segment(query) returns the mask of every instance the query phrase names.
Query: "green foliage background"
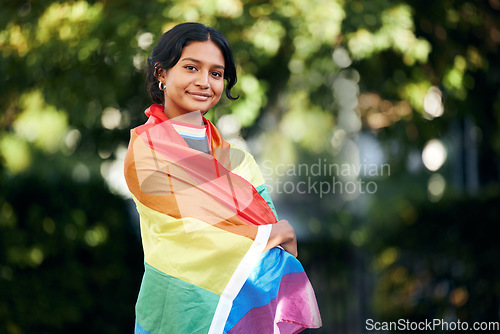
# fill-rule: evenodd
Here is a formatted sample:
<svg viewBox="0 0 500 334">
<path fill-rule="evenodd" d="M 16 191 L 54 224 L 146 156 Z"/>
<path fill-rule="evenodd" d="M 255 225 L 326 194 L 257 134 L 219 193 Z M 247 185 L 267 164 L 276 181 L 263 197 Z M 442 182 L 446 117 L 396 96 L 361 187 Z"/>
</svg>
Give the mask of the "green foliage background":
<svg viewBox="0 0 500 334">
<path fill-rule="evenodd" d="M 150 103 L 144 86 L 144 66 L 153 46 L 164 31 L 182 21 L 197 21 L 219 28 L 229 40 L 237 61 L 239 80 L 235 89 L 241 98 L 235 102 L 223 101 L 207 116 L 216 122 L 238 124 L 227 136 L 241 142 L 244 138 L 249 149 L 274 173 L 267 174 L 280 216 L 289 219 L 299 232 L 299 255 L 316 289 L 324 324 L 318 333 L 360 333 L 367 318 L 379 321 L 439 319 L 470 321 L 499 321 L 500 273 L 498 265 L 499 180 L 500 126 L 500 1 L 293 0 L 271 1 L 210 0 L 202 1 L 150 0 L 144 1 L 106 0 L 98 1 L 2 1 L 0 13 L 0 267 L 0 333 L 49 333 L 70 332 L 123 333 L 133 329 L 134 305 L 142 273 L 142 251 L 133 208 L 121 192 L 116 172 L 128 141 L 129 129 L 146 121 L 142 112 Z M 303 164 L 310 166 L 318 161 L 333 165 L 387 164 L 391 172 L 385 175 L 344 175 L 343 184 L 360 179 L 377 184 L 375 194 L 328 192 L 278 192 L 277 182 L 332 182 L 332 174 L 300 175 L 289 168 Z M 422 152 L 431 139 L 439 139 L 447 153 L 443 166 L 432 171 L 422 165 Z M 430 97 L 438 98 L 443 114 L 433 115 L 425 101 Z"/>
</svg>

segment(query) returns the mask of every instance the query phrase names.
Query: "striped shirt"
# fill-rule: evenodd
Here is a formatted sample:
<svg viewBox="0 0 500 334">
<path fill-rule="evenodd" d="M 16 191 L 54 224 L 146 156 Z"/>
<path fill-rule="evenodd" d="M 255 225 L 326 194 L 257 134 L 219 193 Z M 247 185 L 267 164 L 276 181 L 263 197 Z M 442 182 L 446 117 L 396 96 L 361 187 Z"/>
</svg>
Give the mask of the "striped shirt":
<svg viewBox="0 0 500 334">
<path fill-rule="evenodd" d="M 206 135 L 206 125 L 196 125 L 174 121 L 171 121 L 174 128 L 185 141 L 190 148 L 198 150 L 208 154 L 210 154 L 208 143 Z"/>
</svg>

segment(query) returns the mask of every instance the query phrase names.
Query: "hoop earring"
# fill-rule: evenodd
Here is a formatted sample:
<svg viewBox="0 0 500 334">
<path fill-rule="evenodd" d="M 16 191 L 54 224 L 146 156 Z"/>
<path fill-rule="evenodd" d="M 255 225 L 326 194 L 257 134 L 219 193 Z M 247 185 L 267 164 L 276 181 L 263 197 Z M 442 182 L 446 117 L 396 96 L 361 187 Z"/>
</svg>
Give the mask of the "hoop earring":
<svg viewBox="0 0 500 334">
<path fill-rule="evenodd" d="M 164 82 L 159 81 L 159 88 L 162 92 L 163 91 L 167 88 L 166 87 L 163 83 Z"/>
</svg>

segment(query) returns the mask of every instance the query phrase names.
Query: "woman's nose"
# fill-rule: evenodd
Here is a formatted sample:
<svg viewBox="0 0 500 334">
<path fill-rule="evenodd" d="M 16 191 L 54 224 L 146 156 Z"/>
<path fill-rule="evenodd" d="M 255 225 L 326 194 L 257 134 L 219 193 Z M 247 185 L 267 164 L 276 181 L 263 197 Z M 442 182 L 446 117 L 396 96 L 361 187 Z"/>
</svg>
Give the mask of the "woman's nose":
<svg viewBox="0 0 500 334">
<path fill-rule="evenodd" d="M 209 73 L 204 71 L 200 71 L 197 76 L 196 79 L 195 84 L 200 87 L 203 88 L 207 88 L 210 86 L 209 81 Z"/>
</svg>

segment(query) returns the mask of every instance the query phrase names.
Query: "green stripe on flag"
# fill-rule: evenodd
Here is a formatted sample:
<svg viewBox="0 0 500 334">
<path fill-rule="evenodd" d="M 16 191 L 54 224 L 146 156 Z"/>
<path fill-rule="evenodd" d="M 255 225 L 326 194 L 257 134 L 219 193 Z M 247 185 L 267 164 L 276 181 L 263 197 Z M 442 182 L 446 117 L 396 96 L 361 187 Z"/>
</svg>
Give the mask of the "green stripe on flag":
<svg viewBox="0 0 500 334">
<path fill-rule="evenodd" d="M 207 333 L 209 329 L 220 296 L 214 293 L 161 272 L 145 262 L 145 271 L 141 287 L 136 306 L 136 321 L 143 329 L 153 334 L 162 333 Z"/>
</svg>

